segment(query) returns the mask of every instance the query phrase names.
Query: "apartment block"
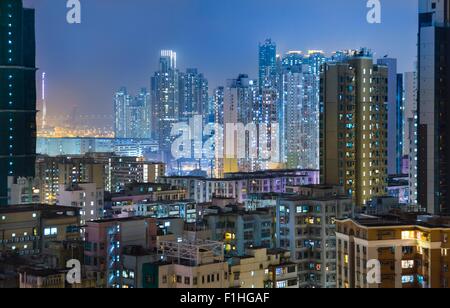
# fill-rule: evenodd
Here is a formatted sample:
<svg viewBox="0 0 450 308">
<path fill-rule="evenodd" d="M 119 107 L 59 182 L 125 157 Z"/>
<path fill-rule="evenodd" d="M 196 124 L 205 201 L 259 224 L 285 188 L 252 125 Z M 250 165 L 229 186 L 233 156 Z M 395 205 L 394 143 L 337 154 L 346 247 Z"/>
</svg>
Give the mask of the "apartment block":
<svg viewBox="0 0 450 308">
<path fill-rule="evenodd" d="M 98 220 L 103 217 L 104 195 L 104 190 L 101 188 L 97 188 L 96 183 L 76 183 L 65 186 L 61 184 L 58 196 L 58 204 L 62 206 L 68 206 L 80 208 L 81 225 L 84 225 L 88 221 Z"/>
<path fill-rule="evenodd" d="M 85 263 L 87 271 L 91 272 L 96 278 L 98 286 L 103 287 L 116 288 L 121 287 L 122 277 L 121 269 L 123 264 L 121 262 L 122 258 L 123 248 L 127 246 L 141 246 L 146 249 L 154 249 L 156 245 L 157 226 L 156 219 L 143 217 L 132 217 L 128 218 L 107 219 L 87 222 L 85 229 Z"/>
<path fill-rule="evenodd" d="M 16 254 L 20 256 L 28 256 L 44 254 L 48 252 L 51 243 L 74 240 L 75 241 L 80 239 L 80 218 L 78 208 L 56 206 L 50 207 L 43 205 L 19 205 L 0 208 L 0 254 Z"/>
<path fill-rule="evenodd" d="M 229 258 L 230 288 L 255 288 L 259 289 L 266 288 L 297 288 L 298 284 L 297 265 L 289 261 L 289 257 L 288 258 L 283 257 L 285 253 L 289 256 L 287 251 L 268 250 L 267 248 L 258 247 L 248 248 L 244 256 Z"/>
<path fill-rule="evenodd" d="M 219 197 L 234 198 L 239 203 L 244 203 L 249 194 L 257 193 L 280 192 L 285 192 L 286 186 L 291 185 L 306 185 L 319 183 L 319 170 L 297 170 L 271 170 L 247 173 L 227 173 L 224 178 L 218 179 L 199 177 L 161 177 L 158 182 L 180 187 L 187 189 L 188 199 L 201 203 L 211 202 L 214 197 Z"/>
<path fill-rule="evenodd" d="M 149 287 L 158 288 L 225 288 L 229 287 L 228 264 L 224 258 L 223 253 L 223 243 L 198 239 L 191 240 L 183 239 L 176 241 L 161 241 L 158 245 L 158 251 L 161 261 L 157 263 L 149 264 L 147 271 L 154 274 L 147 278 L 153 282 Z"/>
<path fill-rule="evenodd" d="M 449 272 L 450 256 L 450 226 L 448 218 L 429 216 L 417 216 L 417 214 L 403 215 L 390 215 L 381 216 L 362 216 L 352 219 L 338 220 L 336 233 L 337 243 L 337 288 L 448 288 L 450 276 Z M 372 268 L 367 263 L 372 260 L 380 264 L 380 281 L 367 279 L 373 275 L 368 274 Z"/>
<path fill-rule="evenodd" d="M 313 185 L 304 187 L 298 187 L 294 189 L 298 192 L 294 195 L 280 196 L 277 201 L 276 218 L 276 247 L 290 251 L 292 261 L 298 263 L 299 285 L 305 288 L 313 287 L 324 288 L 333 288 L 336 284 L 336 239 L 335 235 L 336 227 L 335 223 L 338 218 L 349 217 L 353 212 L 353 205 L 351 197 L 345 195 L 342 187 L 338 187 L 323 185 Z"/>
<path fill-rule="evenodd" d="M 208 227 L 211 231 L 213 240 L 224 242 L 224 248 L 226 256 L 244 256 L 248 248 L 254 247 L 275 248 L 275 239 L 274 235 L 275 227 L 274 221 L 275 211 L 268 209 L 250 212 L 240 211 L 239 210 L 228 212 L 220 212 L 216 214 L 208 214 L 203 218 L 207 223 Z"/>
<path fill-rule="evenodd" d="M 327 63 L 323 68 L 321 76 L 320 150 L 321 183 L 344 186 L 346 193 L 352 196 L 357 206 L 363 206 L 375 196 L 386 195 L 387 175 L 387 106 L 388 68 L 383 65 L 375 65 L 370 51 L 364 49 L 349 53 L 343 61 Z"/>
</svg>

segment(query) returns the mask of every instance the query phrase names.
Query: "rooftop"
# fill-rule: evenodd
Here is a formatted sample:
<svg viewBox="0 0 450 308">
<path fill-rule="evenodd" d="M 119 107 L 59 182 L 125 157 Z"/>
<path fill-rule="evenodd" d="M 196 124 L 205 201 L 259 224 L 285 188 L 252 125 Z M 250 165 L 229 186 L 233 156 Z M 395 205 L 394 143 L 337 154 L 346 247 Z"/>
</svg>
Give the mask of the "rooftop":
<svg viewBox="0 0 450 308">
<path fill-rule="evenodd" d="M 49 217 L 53 215 L 59 215 L 68 214 L 68 212 L 73 213 L 78 213 L 79 209 L 77 207 L 61 206 L 54 206 L 42 204 L 31 204 L 27 205 L 11 205 L 0 207 L 0 214 L 8 214 L 26 212 L 42 212 L 42 217 Z"/>
<path fill-rule="evenodd" d="M 418 226 L 426 228 L 450 228 L 450 217 L 427 215 L 422 214 L 424 213 L 403 213 L 401 214 L 391 214 L 375 216 L 365 215 L 360 215 L 355 218 L 351 219 L 345 219 L 340 221 L 351 220 L 360 225 L 366 227 L 386 227 L 393 226 L 391 227 L 408 226 Z"/>
<path fill-rule="evenodd" d="M 18 271 L 21 273 L 26 273 L 27 275 L 31 275 L 41 277 L 45 277 L 63 274 L 65 272 L 62 270 L 48 269 L 40 268 L 36 268 L 24 267 L 26 268 L 22 268 Z"/>
</svg>

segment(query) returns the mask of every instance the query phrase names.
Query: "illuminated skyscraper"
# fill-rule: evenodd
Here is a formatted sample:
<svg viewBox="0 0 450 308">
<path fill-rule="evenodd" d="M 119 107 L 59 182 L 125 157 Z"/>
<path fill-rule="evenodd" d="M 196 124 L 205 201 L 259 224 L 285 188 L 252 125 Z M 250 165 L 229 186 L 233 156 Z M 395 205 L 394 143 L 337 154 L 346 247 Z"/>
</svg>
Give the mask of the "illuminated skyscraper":
<svg viewBox="0 0 450 308">
<path fill-rule="evenodd" d="M 302 64 L 296 65 L 289 61 L 290 64 L 283 69 L 283 102 L 282 106 L 284 115 L 284 121 L 281 133 L 281 155 L 288 168 L 298 168 L 300 165 L 301 156 L 300 151 L 301 151 L 300 140 L 302 139 L 303 133 L 301 130 L 301 108 L 303 101 L 303 83 Z"/>
<path fill-rule="evenodd" d="M 145 88 L 142 88 L 138 96 L 134 97 L 129 95 L 126 88 L 121 88 L 115 95 L 114 102 L 115 100 L 115 138 L 125 138 L 146 139 L 150 138 L 151 117 L 150 100 L 150 95 Z"/>
<path fill-rule="evenodd" d="M 160 150 L 163 155 L 162 159 L 167 162 L 171 157 L 170 151 L 171 145 L 171 138 L 170 134 L 173 123 L 178 122 L 180 113 L 179 110 L 179 72 L 177 68 L 177 56 L 175 52 L 170 50 L 162 50 L 159 62 L 159 69 L 151 79 L 152 123 L 152 135 L 159 142 Z"/>
<path fill-rule="evenodd" d="M 256 157 L 249 153 L 257 148 L 257 142 L 256 123 L 258 123 L 260 116 L 260 109 L 258 95 L 258 87 L 255 80 L 250 79 L 247 74 L 240 74 L 237 79 L 231 79 L 227 81 L 227 86 L 224 90 L 223 99 L 224 143 L 224 151 L 223 172 L 218 172 L 222 176 L 224 172 L 251 171 L 255 169 Z M 245 126 L 255 124 L 247 128 L 255 128 L 255 130 L 243 131 Z M 240 148 L 239 144 L 246 145 Z M 219 121 L 221 116 L 219 115 Z"/>
<path fill-rule="evenodd" d="M 34 10 L 23 8 L 22 1 L 18 0 L 1 0 L 0 5 L 0 204 L 7 204 L 7 176 L 34 176 L 34 169 L 36 145 L 36 82 Z"/>
<path fill-rule="evenodd" d="M 385 195 L 387 176 L 387 110 L 386 106 L 387 98 L 388 72 L 386 66 L 374 65 L 371 53 L 365 49 L 355 52 L 344 62 L 331 62 L 324 65 L 321 81 L 320 151 L 321 182 L 343 186 L 348 194 L 352 196 L 357 206 L 362 206 L 374 197 Z"/>
<path fill-rule="evenodd" d="M 277 73 L 277 65 L 276 44 L 270 39 L 266 39 L 265 42 L 259 45 L 259 86 L 261 90 L 264 87 L 276 87 Z"/>
<path fill-rule="evenodd" d="M 115 93 L 114 99 L 115 119 L 115 138 L 126 138 L 127 132 L 127 124 L 126 122 L 128 105 L 130 104 L 131 98 L 127 91 L 127 89 L 123 87 L 119 91 Z"/>
<path fill-rule="evenodd" d="M 179 101 L 180 105 L 179 109 L 180 115 L 180 119 L 187 120 L 194 115 L 202 115 L 206 121 L 209 112 L 208 89 L 208 80 L 196 69 L 187 69 L 185 73 L 180 74 L 179 89 L 180 97 Z"/>
<path fill-rule="evenodd" d="M 301 112 L 301 123 L 303 139 L 301 141 L 301 168 L 312 169 L 319 170 L 319 113 L 320 91 L 320 71 L 322 66 L 326 61 L 326 57 L 322 51 L 314 50 L 310 50 L 307 57 L 305 57 L 303 68 L 303 102 Z"/>
<path fill-rule="evenodd" d="M 280 105 L 283 110 L 280 120 L 283 121 L 281 142 L 282 156 L 288 168 L 315 169 L 319 169 L 319 99 L 320 77 L 320 66 L 324 64 L 326 59 L 323 53 L 319 51 L 309 51 L 307 56 L 298 51 L 296 52 L 290 52 L 283 57 L 282 62 L 282 81 L 283 86 L 282 93 L 282 99 L 283 103 Z"/>
<path fill-rule="evenodd" d="M 418 201 L 421 206 L 427 208 L 428 212 L 435 214 L 450 214 L 450 86 L 450 0 L 419 0 L 419 7 L 418 79 L 418 113 L 419 117 L 418 138 Z"/>
</svg>

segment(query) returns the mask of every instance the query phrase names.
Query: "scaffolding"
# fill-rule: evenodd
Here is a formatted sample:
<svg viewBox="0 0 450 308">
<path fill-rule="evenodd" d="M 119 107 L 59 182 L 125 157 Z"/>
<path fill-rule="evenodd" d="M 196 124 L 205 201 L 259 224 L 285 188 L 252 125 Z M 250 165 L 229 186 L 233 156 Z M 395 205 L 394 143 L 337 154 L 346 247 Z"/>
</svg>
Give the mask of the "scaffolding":
<svg viewBox="0 0 450 308">
<path fill-rule="evenodd" d="M 213 262 L 223 262 L 224 258 L 223 243 L 214 241 L 202 240 L 197 239 L 193 240 L 185 239 L 181 239 L 177 241 L 161 241 L 158 246 L 158 254 L 161 260 L 175 262 L 179 264 L 187 263 L 192 266 L 202 265 L 205 256 L 209 257 L 208 259 Z"/>
</svg>

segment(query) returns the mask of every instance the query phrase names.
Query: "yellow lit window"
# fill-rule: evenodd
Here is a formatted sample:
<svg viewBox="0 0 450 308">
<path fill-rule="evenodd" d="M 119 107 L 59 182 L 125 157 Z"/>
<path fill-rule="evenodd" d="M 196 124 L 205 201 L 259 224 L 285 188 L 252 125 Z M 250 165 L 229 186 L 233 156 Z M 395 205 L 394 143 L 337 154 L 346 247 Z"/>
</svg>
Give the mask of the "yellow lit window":
<svg viewBox="0 0 450 308">
<path fill-rule="evenodd" d="M 402 269 L 409 269 L 414 268 L 414 260 L 402 260 Z"/>
<path fill-rule="evenodd" d="M 415 239 L 415 232 L 413 231 L 402 231 L 402 239 L 404 240 L 411 239 Z"/>
<path fill-rule="evenodd" d="M 347 264 L 349 263 L 349 257 L 347 253 L 345 256 L 344 254 L 344 263 Z"/>
</svg>

